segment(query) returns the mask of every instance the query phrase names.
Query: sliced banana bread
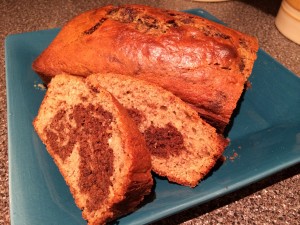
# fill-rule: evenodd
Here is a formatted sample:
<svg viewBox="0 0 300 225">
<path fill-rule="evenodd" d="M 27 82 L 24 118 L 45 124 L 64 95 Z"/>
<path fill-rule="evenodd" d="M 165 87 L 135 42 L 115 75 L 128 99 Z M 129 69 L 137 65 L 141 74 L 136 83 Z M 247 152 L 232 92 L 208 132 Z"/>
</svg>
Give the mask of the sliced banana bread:
<svg viewBox="0 0 300 225">
<path fill-rule="evenodd" d="M 87 83 L 94 88 L 101 86 L 106 89 L 115 96 L 118 100 L 127 110 L 138 126 L 139 129 L 146 139 L 147 146 L 151 153 L 153 171 L 162 176 L 166 177 L 171 181 L 184 185 L 195 187 L 202 178 L 209 172 L 223 152 L 228 143 L 226 139 L 219 135 L 214 128 L 202 120 L 194 109 L 170 92 L 154 84 L 128 76 L 117 74 L 95 74 L 87 77 Z"/>
<path fill-rule="evenodd" d="M 66 75 L 57 75 L 50 83 L 44 99 L 40 107 L 38 114 L 33 123 L 36 131 L 55 162 L 69 187 L 77 205 L 82 211 L 83 218 L 87 220 L 89 224 L 98 225 L 130 212 L 134 210 L 146 195 L 150 193 L 153 182 L 151 172 L 151 161 L 149 152 L 146 147 L 145 140 L 126 111 L 111 94 L 98 86 L 89 87 L 82 78 Z"/>
</svg>

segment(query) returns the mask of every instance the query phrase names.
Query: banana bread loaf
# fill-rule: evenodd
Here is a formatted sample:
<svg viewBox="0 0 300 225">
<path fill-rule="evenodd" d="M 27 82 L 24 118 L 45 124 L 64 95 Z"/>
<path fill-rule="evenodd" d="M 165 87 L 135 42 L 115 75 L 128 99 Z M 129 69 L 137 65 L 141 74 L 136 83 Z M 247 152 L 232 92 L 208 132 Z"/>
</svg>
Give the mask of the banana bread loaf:
<svg viewBox="0 0 300 225">
<path fill-rule="evenodd" d="M 117 100 L 126 108 L 141 132 L 145 136 L 147 146 L 151 154 L 152 166 L 153 171 L 162 176 L 167 177 L 169 181 L 175 182 L 179 184 L 195 187 L 202 178 L 209 172 L 223 152 L 227 144 L 227 140 L 217 134 L 215 128 L 206 123 L 200 118 L 195 110 L 170 92 L 154 84 L 128 76 L 113 74 L 95 74 L 87 77 L 87 83 L 92 87 L 102 86 L 116 97 Z"/>
<path fill-rule="evenodd" d="M 82 211 L 83 218 L 91 225 L 98 225 L 130 212 L 134 210 L 141 201 L 145 195 L 149 194 L 153 183 L 151 172 L 151 161 L 149 152 L 146 148 L 145 141 L 134 122 L 130 118 L 127 112 L 117 101 L 114 97 L 102 88 L 96 87 L 91 88 L 85 83 L 83 78 L 65 75 L 57 75 L 50 83 L 44 99 L 40 107 L 38 114 L 33 123 L 36 131 L 54 160 L 69 187 L 77 205 Z"/>
<path fill-rule="evenodd" d="M 140 5 L 132 5 L 114 6 L 110 5 L 104 7 L 84 12 L 68 22 L 49 46 L 33 63 L 33 68 L 42 78 L 47 83 L 54 76 L 63 72 L 75 75 L 84 76 L 94 73 L 104 73 L 109 72 L 135 76 L 157 84 L 172 92 L 195 107 L 202 117 L 222 131 L 229 122 L 234 109 L 243 91 L 246 82 L 251 73 L 258 48 L 258 44 L 255 38 L 200 17 L 186 13 L 149 7 Z"/>
</svg>

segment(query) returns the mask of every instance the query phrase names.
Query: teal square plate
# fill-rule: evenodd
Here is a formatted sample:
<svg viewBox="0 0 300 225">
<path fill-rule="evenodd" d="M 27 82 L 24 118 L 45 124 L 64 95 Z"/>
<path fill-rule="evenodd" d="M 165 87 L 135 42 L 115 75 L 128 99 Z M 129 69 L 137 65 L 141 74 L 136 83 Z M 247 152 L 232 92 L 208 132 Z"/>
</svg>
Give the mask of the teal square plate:
<svg viewBox="0 0 300 225">
<path fill-rule="evenodd" d="M 170 215 L 213 199 L 233 191 L 300 162 L 300 79 L 276 61 L 263 51 L 259 50 L 257 59 L 250 79 L 252 86 L 242 97 L 238 111 L 234 118 L 232 126 L 228 134 L 231 142 L 225 152 L 227 159 L 221 166 L 216 169 L 194 189 L 170 183 L 166 180 L 155 177 L 156 182 L 155 193 L 150 200 L 135 212 L 116 221 L 117 224 L 142 224 L 149 223 Z M 45 92 L 41 86 L 41 79 L 30 69 L 33 61 L 58 33 L 59 29 L 48 30 L 12 35 L 8 36 L 5 41 L 8 118 L 9 189 L 11 221 L 11 225 L 63 225 L 73 225 L 86 224 L 81 216 L 81 212 L 76 206 L 67 186 L 44 146 L 32 127 L 32 121 L 36 115 Z M 200 9 L 192 9 L 187 12 L 205 17 L 212 20 L 219 22 L 215 17 Z"/>
</svg>

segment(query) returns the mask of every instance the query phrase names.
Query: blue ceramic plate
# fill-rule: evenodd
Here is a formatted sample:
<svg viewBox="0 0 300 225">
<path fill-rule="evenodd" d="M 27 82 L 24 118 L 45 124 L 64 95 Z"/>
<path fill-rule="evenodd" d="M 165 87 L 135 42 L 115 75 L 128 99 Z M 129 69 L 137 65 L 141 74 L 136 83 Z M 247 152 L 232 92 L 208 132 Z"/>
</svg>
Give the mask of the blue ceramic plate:
<svg viewBox="0 0 300 225">
<path fill-rule="evenodd" d="M 224 153 L 227 159 L 223 165 L 217 169 L 194 189 L 170 183 L 156 177 L 155 197 L 135 212 L 117 221 L 120 225 L 125 224 L 140 224 L 149 223 L 188 208 L 205 202 L 235 190 L 295 164 L 300 162 L 300 79 L 293 74 L 260 49 L 250 80 L 253 85 L 243 97 L 239 110 L 234 120 L 229 136 L 231 143 Z M 45 92 L 40 85 L 42 83 L 38 76 L 32 71 L 31 66 L 33 61 L 58 33 L 57 29 L 8 36 L 5 43 L 8 114 L 8 122 L 9 184 L 11 221 L 12 225 L 55 225 L 74 225 L 85 224 L 80 211 L 76 206 L 65 182 L 32 127 L 32 121 L 36 115 Z M 217 21 L 213 16 L 199 9 L 186 11 L 201 16 Z"/>
</svg>

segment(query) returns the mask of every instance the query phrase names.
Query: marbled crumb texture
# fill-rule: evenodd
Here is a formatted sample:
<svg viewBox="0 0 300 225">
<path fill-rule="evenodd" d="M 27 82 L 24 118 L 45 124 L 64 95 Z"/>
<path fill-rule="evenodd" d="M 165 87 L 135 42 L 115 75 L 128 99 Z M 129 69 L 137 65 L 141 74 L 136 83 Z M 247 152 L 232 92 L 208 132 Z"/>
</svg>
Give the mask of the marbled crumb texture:
<svg viewBox="0 0 300 225">
<path fill-rule="evenodd" d="M 181 10 L 200 7 L 210 12 L 233 28 L 258 37 L 261 48 L 267 52 L 289 69 L 300 76 L 300 46 L 290 41 L 280 34 L 274 25 L 274 19 L 279 8 L 281 0 L 270 1 L 266 0 L 256 1 L 245 0 L 241 1 L 229 1 L 217 3 L 207 3 L 193 2 L 189 0 L 174 0 L 170 1 L 162 0 L 122 0 L 110 1 L 106 0 L 88 1 L 79 0 L 75 1 L 68 0 L 64 1 L 55 0 L 51 1 L 41 0 L 32 1 L 26 0 L 15 1 L 11 0 L 1 1 L 0 14 L 0 36 L 1 40 L 0 75 L 0 198 L 0 225 L 9 224 L 8 166 L 7 145 L 6 87 L 5 76 L 4 39 L 9 34 L 53 28 L 62 26 L 68 19 L 85 10 L 115 2 L 115 4 L 137 3 L 170 9 Z M 277 224 L 299 224 L 300 216 L 300 164 L 234 193 L 178 214 L 155 224 Z"/>
</svg>

